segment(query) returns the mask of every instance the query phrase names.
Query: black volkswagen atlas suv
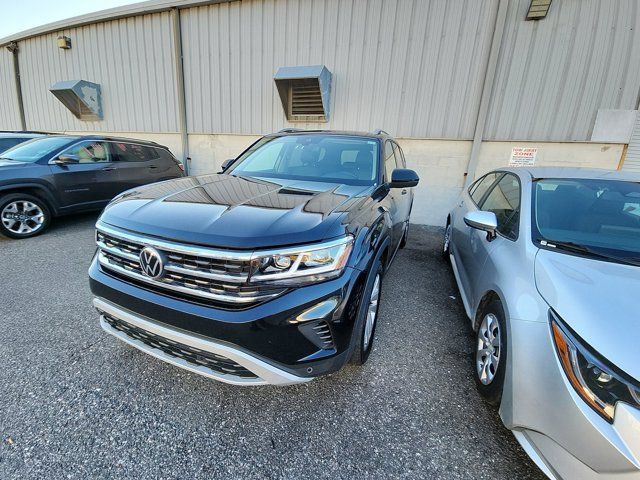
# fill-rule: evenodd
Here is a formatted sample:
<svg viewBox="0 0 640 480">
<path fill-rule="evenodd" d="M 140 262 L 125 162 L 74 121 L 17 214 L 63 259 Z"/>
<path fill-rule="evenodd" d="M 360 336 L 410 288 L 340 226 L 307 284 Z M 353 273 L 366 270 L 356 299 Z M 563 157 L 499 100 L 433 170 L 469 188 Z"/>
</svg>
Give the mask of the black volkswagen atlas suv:
<svg viewBox="0 0 640 480">
<path fill-rule="evenodd" d="M 241 385 L 295 384 L 338 370 L 348 361 L 363 365 L 371 350 L 375 330 L 382 280 L 398 249 L 406 243 L 417 173 L 407 169 L 400 146 L 383 131 L 367 134 L 346 132 L 285 130 L 259 139 L 236 159 L 226 161 L 218 174 L 172 180 L 132 189 L 116 197 L 105 209 L 96 224 L 97 251 L 89 271 L 91 288 L 102 328 L 119 339 L 166 362 L 224 382 Z"/>
</svg>

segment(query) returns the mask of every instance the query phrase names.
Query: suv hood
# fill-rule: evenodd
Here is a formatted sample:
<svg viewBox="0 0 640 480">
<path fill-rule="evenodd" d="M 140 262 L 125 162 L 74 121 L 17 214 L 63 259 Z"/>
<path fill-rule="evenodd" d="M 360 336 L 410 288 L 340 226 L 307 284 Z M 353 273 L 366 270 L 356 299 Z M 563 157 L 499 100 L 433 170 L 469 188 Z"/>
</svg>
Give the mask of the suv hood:
<svg viewBox="0 0 640 480">
<path fill-rule="evenodd" d="M 535 263 L 535 276 L 537 289 L 544 299 L 576 333 L 598 353 L 625 372 L 640 382 L 640 315 L 637 296 L 640 291 L 640 267 L 601 261 L 542 249 L 537 252 Z"/>
<path fill-rule="evenodd" d="M 265 248 L 314 242 L 344 234 L 344 227 L 337 221 L 344 212 L 349 211 L 370 200 L 366 193 L 374 188 L 369 186 L 350 186 L 340 184 L 291 180 L 247 178 L 221 174 L 167 181 L 131 190 L 114 200 L 105 210 L 100 220 L 105 223 L 137 232 L 180 242 L 211 246 L 244 249 Z"/>
</svg>

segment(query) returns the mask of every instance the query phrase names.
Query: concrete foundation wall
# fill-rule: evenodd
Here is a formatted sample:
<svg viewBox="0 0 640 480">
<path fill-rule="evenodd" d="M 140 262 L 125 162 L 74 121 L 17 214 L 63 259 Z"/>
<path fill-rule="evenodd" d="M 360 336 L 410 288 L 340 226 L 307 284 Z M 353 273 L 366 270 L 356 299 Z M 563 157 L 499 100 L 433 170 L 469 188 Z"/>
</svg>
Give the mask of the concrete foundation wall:
<svg viewBox="0 0 640 480">
<path fill-rule="evenodd" d="M 464 185 L 466 168 L 471 150 L 472 141 L 408 139 L 398 139 L 407 160 L 408 168 L 414 169 L 420 176 L 420 184 L 415 190 L 415 198 L 411 221 L 420 224 L 443 226 L 448 212 L 454 204 Z M 614 170 L 618 168 L 624 148 L 621 144 L 509 142 L 484 142 L 481 149 L 477 177 L 488 171 L 508 165 L 513 146 L 538 148 L 537 166 L 565 166 L 610 169 Z M 190 169 L 192 176 L 217 172 L 224 161 L 237 156 L 260 136 L 254 135 L 207 135 L 193 134 L 188 136 L 191 161 Z M 165 145 L 179 158 L 181 154 L 180 134 L 146 134 L 127 132 L 119 132 L 112 135 L 153 141 Z"/>
</svg>

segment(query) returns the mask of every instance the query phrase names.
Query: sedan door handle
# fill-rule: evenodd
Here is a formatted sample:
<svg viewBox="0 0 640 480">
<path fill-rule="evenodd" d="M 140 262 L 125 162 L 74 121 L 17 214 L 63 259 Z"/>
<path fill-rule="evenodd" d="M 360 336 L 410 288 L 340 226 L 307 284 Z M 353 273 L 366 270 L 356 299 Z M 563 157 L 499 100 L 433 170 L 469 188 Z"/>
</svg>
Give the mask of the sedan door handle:
<svg viewBox="0 0 640 480">
<path fill-rule="evenodd" d="M 151 165 L 147 168 L 152 169 L 156 169 L 159 168 L 155 165 Z"/>
<path fill-rule="evenodd" d="M 115 167 L 111 166 L 107 167 L 102 168 L 102 171 L 111 171 L 115 170 Z"/>
<path fill-rule="evenodd" d="M 405 189 L 404 188 L 401 192 L 402 196 L 403 195 L 407 194 L 407 190 Z"/>
</svg>

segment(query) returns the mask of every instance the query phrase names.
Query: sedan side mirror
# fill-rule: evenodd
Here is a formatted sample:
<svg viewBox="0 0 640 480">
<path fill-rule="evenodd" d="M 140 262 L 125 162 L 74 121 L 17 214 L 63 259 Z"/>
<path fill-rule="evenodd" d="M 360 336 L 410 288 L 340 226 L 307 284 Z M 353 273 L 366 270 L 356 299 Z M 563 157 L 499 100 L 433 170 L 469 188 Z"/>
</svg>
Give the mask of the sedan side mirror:
<svg viewBox="0 0 640 480">
<path fill-rule="evenodd" d="M 487 240 L 492 241 L 496 236 L 496 232 L 498 224 L 495 213 L 487 211 L 471 211 L 464 215 L 464 221 L 469 227 L 487 232 Z"/>
<path fill-rule="evenodd" d="M 221 166 L 221 171 L 218 173 L 222 173 L 225 171 L 234 163 L 236 159 L 228 159 L 224 161 Z"/>
<path fill-rule="evenodd" d="M 80 159 L 79 155 L 73 154 L 62 154 L 52 161 L 56 164 L 59 165 L 63 166 L 61 165 L 75 164 L 80 162 Z"/>
<path fill-rule="evenodd" d="M 388 187 L 393 188 L 402 188 L 413 187 L 419 184 L 419 177 L 416 172 L 410 169 L 394 169 L 392 173 L 392 177 Z"/>
</svg>

